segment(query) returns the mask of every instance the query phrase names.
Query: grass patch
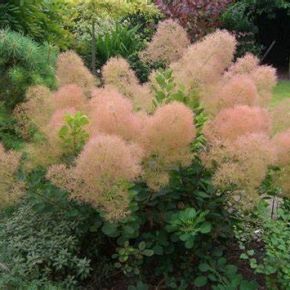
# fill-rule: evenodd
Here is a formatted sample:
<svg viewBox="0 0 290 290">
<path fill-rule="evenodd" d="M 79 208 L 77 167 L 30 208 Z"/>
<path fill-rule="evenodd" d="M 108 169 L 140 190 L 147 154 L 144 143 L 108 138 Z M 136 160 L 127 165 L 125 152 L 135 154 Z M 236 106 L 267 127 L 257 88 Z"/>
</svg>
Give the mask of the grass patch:
<svg viewBox="0 0 290 290">
<path fill-rule="evenodd" d="M 280 80 L 277 85 L 274 89 L 273 94 L 272 105 L 276 105 L 281 101 L 286 98 L 290 98 L 290 81 L 288 80 Z"/>
</svg>

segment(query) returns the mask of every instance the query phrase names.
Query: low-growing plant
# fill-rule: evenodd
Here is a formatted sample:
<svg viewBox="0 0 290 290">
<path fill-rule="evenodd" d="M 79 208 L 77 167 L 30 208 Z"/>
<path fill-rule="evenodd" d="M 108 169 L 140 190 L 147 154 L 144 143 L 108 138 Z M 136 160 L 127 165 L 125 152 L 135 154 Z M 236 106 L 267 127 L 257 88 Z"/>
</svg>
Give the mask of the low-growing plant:
<svg viewBox="0 0 290 290">
<path fill-rule="evenodd" d="M 240 257 L 242 260 L 246 260 L 254 271 L 265 276 L 267 287 L 274 289 L 287 288 L 290 280 L 289 263 L 289 217 L 289 211 L 286 209 L 279 209 L 276 217 L 274 219 L 266 206 L 263 202 L 259 207 L 257 212 L 254 217 L 256 220 L 256 228 L 252 226 L 248 228 L 250 236 L 246 237 L 242 237 L 241 235 L 237 235 L 240 245 L 240 247 L 243 252 Z M 259 251 L 251 247 L 251 242 L 261 242 L 264 248 L 263 252 Z"/>
<path fill-rule="evenodd" d="M 1 237 L 0 250 L 0 259 L 2 264 L 6 266 L 1 270 L 0 286 L 5 288 L 8 287 L 18 288 L 32 281 L 34 285 L 41 288 L 51 281 L 59 282 L 59 285 L 65 289 L 70 289 L 76 286 L 78 282 L 87 278 L 90 272 L 90 261 L 86 257 L 82 257 L 79 253 L 79 240 L 75 233 L 76 229 L 79 225 L 78 222 L 64 218 L 63 214 L 53 214 L 53 219 L 50 213 L 37 214 L 30 205 L 25 204 L 15 211 L 12 216 L 2 220 L 0 233 Z"/>
</svg>

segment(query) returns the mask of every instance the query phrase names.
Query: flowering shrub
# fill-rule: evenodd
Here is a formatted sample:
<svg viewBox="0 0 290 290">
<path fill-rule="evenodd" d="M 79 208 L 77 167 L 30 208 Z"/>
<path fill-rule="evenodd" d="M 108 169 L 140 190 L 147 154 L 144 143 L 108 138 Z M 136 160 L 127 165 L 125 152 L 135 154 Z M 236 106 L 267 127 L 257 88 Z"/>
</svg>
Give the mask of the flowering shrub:
<svg viewBox="0 0 290 290">
<path fill-rule="evenodd" d="M 241 203 L 246 203 L 247 195 L 251 200 L 267 173 L 268 167 L 273 164 L 275 159 L 273 145 L 271 141 L 272 127 L 271 115 L 262 106 L 266 106 L 276 81 L 275 71 L 271 67 L 259 65 L 259 59 L 249 54 L 232 63 L 236 45 L 235 37 L 226 31 L 217 31 L 198 42 L 190 45 L 185 41 L 182 49 L 172 49 L 178 54 L 169 56 L 166 61 L 169 68 L 169 80 L 164 79 L 157 71 L 152 74 L 149 83 L 141 85 L 126 60 L 119 58 L 112 58 L 103 68 L 104 88 L 96 87 L 95 81 L 78 57 L 72 52 L 61 54 L 57 62 L 57 77 L 60 85 L 57 91 L 51 93 L 40 87 L 30 90 L 27 102 L 20 106 L 21 111 L 25 111 L 29 119 L 34 120 L 46 141 L 42 142 L 43 149 L 47 149 L 46 156 L 51 155 L 42 165 L 62 163 L 68 147 L 61 145 L 60 130 L 64 128 L 66 114 L 82 114 L 88 123 L 83 125 L 83 136 L 87 136 L 88 144 L 84 138 L 80 150 L 84 145 L 84 150 L 78 158 L 84 158 L 87 146 L 97 146 L 99 138 L 113 147 L 111 138 L 117 137 L 121 145 L 116 157 L 125 160 L 131 159 L 133 171 L 139 174 L 126 176 L 124 167 L 120 176 L 115 181 L 108 167 L 103 168 L 113 183 L 97 180 L 105 174 L 94 170 L 95 182 L 101 182 L 101 188 L 98 183 L 86 184 L 90 190 L 86 189 L 85 169 L 78 171 L 80 159 L 74 164 L 56 165 L 49 170 L 48 178 L 63 176 L 63 188 L 67 189 L 68 184 L 74 184 L 77 188 L 69 188 L 72 192 L 72 197 L 80 199 L 105 209 L 106 215 L 110 214 L 109 206 L 98 198 L 111 188 L 120 188 L 120 195 L 128 206 L 128 193 L 124 186 L 125 182 L 138 180 L 146 182 L 150 189 L 156 191 L 170 183 L 170 172 L 178 166 L 185 167 L 190 165 L 195 155 L 190 146 L 197 134 L 194 124 L 195 115 L 181 101 L 195 110 L 195 102 L 202 104 L 210 118 L 202 131 L 207 141 L 200 155 L 206 167 L 213 171 L 214 185 L 223 190 L 228 189 L 245 191 Z M 186 40 L 186 33 L 174 22 L 167 20 L 159 25 L 157 32 L 145 52 L 149 60 L 154 61 L 156 50 L 151 50 L 151 46 L 162 48 L 163 37 L 178 37 L 182 34 Z M 143 152 L 136 160 L 134 150 L 121 153 L 121 147 L 132 146 Z M 48 105 L 46 112 L 40 117 L 36 106 L 44 102 Z M 27 152 L 38 157 L 40 145 L 31 145 Z M 121 202 L 115 204 L 115 211 L 126 212 L 126 207 Z M 93 170 L 95 165 L 85 161 L 84 163 Z M 102 153 L 107 159 L 108 164 L 112 164 L 108 154 Z M 138 163 L 140 167 L 137 171 L 133 170 Z M 54 149 L 47 150 L 48 145 Z M 168 46 L 174 45 L 173 40 Z M 52 174 L 56 170 L 59 174 Z"/>
<path fill-rule="evenodd" d="M 136 110 L 140 109 L 151 110 L 152 96 L 148 86 L 140 84 L 134 72 L 130 67 L 128 62 L 122 58 L 111 58 L 103 68 L 103 76 L 105 85 L 113 87 L 117 89 L 125 96 L 131 99 Z"/>
<path fill-rule="evenodd" d="M 68 51 L 63 53 L 58 57 L 56 75 L 59 86 L 74 84 L 78 85 L 79 87 L 83 89 L 85 93 L 89 93 L 89 92 L 96 84 L 96 80 L 89 71 L 84 65 L 80 57 L 72 51 Z"/>
<path fill-rule="evenodd" d="M 1 207 L 8 206 L 12 204 L 16 201 L 22 196 L 24 188 L 24 184 L 16 179 L 16 174 L 19 168 L 21 155 L 15 152 L 11 151 L 6 152 L 1 143 L 0 145 L 0 193 Z"/>
<path fill-rule="evenodd" d="M 38 87 L 30 90 L 26 102 L 18 106 L 17 111 L 21 112 L 24 121 L 34 125 L 36 132 L 27 146 L 24 165 L 34 173 L 37 165 L 44 166 L 46 183 L 66 193 L 69 213 L 72 207 L 90 208 L 99 219 L 98 224 L 108 247 L 105 255 L 113 255 L 117 269 L 134 279 L 142 273 L 146 278 L 152 274 L 145 271 L 153 264 L 156 277 L 164 277 L 164 287 L 176 289 L 180 287 L 203 286 L 211 279 L 201 274 L 213 272 L 219 277 L 210 281 L 218 287 L 223 282 L 222 275 L 227 275 L 228 287 L 232 281 L 236 281 L 235 288 L 245 282 L 237 271 L 223 274 L 216 268 L 227 265 L 226 259 L 215 263 L 208 253 L 229 241 L 232 235 L 230 208 L 242 212 L 251 210 L 261 198 L 260 186 L 268 175 L 270 167 L 277 168 L 278 175 L 274 183 L 281 188 L 281 196 L 289 196 L 289 157 L 289 132 L 285 131 L 273 136 L 272 117 L 266 106 L 276 81 L 275 69 L 267 66 L 261 66 L 255 56 L 247 55 L 233 63 L 236 44 L 234 36 L 227 32 L 218 30 L 198 42 L 187 46 L 180 57 L 167 65 L 166 69 L 152 72 L 149 82 L 141 85 L 127 62 L 121 58 L 112 58 L 102 69 L 103 86 L 97 87 L 94 79 L 77 56 L 72 51 L 59 56 L 58 73 L 59 87 L 53 92 Z M 201 263 L 197 270 L 192 268 L 192 260 Z M 157 35 L 148 46 L 156 43 Z M 43 117 L 39 114 L 40 108 L 44 110 Z M 206 261 L 212 266 L 204 268 Z M 142 259 L 135 261 L 140 254 Z M 192 252 L 183 253 L 190 248 Z M 193 274 L 198 277 L 192 281 Z"/>
<path fill-rule="evenodd" d="M 156 62 L 161 61 L 168 64 L 179 59 L 183 54 L 184 50 L 189 46 L 190 42 L 188 38 L 186 33 L 179 24 L 170 19 L 160 23 L 158 27 L 157 31 L 152 40 L 149 44 L 146 50 L 141 53 L 142 60 Z"/>
</svg>

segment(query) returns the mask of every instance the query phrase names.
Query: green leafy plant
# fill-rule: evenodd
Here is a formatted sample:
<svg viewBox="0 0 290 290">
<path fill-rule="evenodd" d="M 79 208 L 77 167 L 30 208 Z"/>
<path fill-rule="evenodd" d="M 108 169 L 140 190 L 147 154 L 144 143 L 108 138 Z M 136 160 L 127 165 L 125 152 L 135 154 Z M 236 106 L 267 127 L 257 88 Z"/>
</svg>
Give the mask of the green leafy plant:
<svg viewBox="0 0 290 290">
<path fill-rule="evenodd" d="M 197 92 L 193 92 L 187 95 L 183 87 L 178 87 L 174 80 L 173 73 L 171 69 L 166 69 L 164 70 L 158 70 L 155 78 L 156 84 L 153 84 L 153 89 L 155 94 L 155 98 L 153 102 L 156 107 L 161 105 L 165 103 L 169 103 L 173 101 L 178 101 L 183 103 L 187 105 L 193 109 L 196 103 Z"/>
<path fill-rule="evenodd" d="M 142 41 L 139 37 L 137 33 L 139 28 L 138 26 L 131 28 L 121 24 L 116 23 L 114 27 L 110 30 L 106 32 L 102 35 L 96 37 L 96 50 L 97 58 L 101 66 L 106 63 L 109 58 L 116 56 L 121 56 L 127 58 L 142 48 Z"/>
<path fill-rule="evenodd" d="M 36 41 L 43 43 L 44 42 L 48 42 L 63 49 L 68 48 L 72 41 L 72 36 L 68 29 L 65 28 L 69 22 L 66 18 L 66 14 L 68 3 L 64 3 L 64 1 L 55 0 L 51 1 L 39 0 L 27 0 L 23 1 L 19 0 L 12 0 L 10 1 L 1 1 L 0 6 L 0 28 L 8 28 L 14 31 L 22 33 Z"/>
<path fill-rule="evenodd" d="M 236 235 L 239 239 L 240 247 L 243 251 L 240 258 L 247 261 L 251 267 L 256 273 L 265 275 L 268 288 L 270 289 L 280 289 L 287 288 L 290 282 L 290 276 L 289 265 L 290 257 L 289 250 L 290 246 L 289 237 L 289 222 L 290 220 L 289 211 L 281 209 L 278 211 L 278 215 L 276 219 L 272 219 L 266 206 L 262 203 L 258 209 L 256 218 L 258 219 L 258 223 L 255 224 L 260 228 L 258 231 L 260 233 L 259 238 L 264 244 L 265 253 L 261 253 L 250 247 L 250 242 L 253 240 L 257 240 L 257 236 L 253 235 L 253 239 L 241 237 L 240 235 Z"/>
<path fill-rule="evenodd" d="M 213 284 L 212 289 L 217 290 L 234 290 L 238 289 L 243 290 L 255 290 L 258 286 L 257 282 L 245 280 L 242 275 L 238 271 L 237 266 L 228 263 L 227 259 L 222 256 L 215 259 L 212 257 L 205 257 L 204 262 L 200 263 L 198 267 L 200 274 L 194 281 L 194 285 L 198 287 L 202 287 L 209 283 Z"/>
<path fill-rule="evenodd" d="M 78 112 L 74 115 L 67 114 L 65 117 L 65 123 L 61 129 L 59 131 L 59 136 L 65 149 L 66 154 L 69 155 L 75 156 L 76 155 L 80 152 L 83 147 L 89 136 L 89 134 L 85 131 L 84 127 L 89 123 L 88 117 L 79 112 Z"/>
<path fill-rule="evenodd" d="M 168 224 L 166 227 L 167 231 L 172 232 L 175 234 L 173 238 L 176 236 L 177 238 L 185 243 L 185 247 L 189 249 L 194 247 L 194 243 L 196 238 L 199 234 L 208 234 L 211 230 L 211 224 L 206 221 L 206 215 L 209 213 L 205 211 L 203 212 L 198 212 L 193 208 L 186 208 L 186 209 L 174 214 L 168 218 Z"/>
<path fill-rule="evenodd" d="M 127 240 L 123 246 L 116 249 L 116 253 L 112 257 L 113 259 L 117 259 L 117 263 L 116 261 L 115 266 L 117 268 L 123 269 L 122 270 L 124 274 L 129 276 L 134 275 L 139 275 L 141 271 L 140 267 L 141 267 L 143 263 L 144 257 L 149 257 L 153 255 L 154 253 L 155 252 L 150 249 L 146 248 L 146 244 L 144 241 L 139 243 L 137 247 L 130 246 L 129 242 Z"/>
<path fill-rule="evenodd" d="M 78 251 L 80 242 L 74 232 L 79 225 L 76 221 L 64 217 L 62 213 L 38 213 L 34 211 L 32 206 L 28 204 L 23 204 L 10 217 L 2 218 L 0 232 L 1 239 L 0 246 L 0 257 L 1 263 L 6 266 L 0 269 L 1 274 L 0 282 L 1 288 L 12 287 L 18 289 L 18 285 L 22 286 L 29 282 L 32 282 L 39 287 L 45 286 L 48 281 L 62 282 L 59 285 L 66 289 L 77 286 L 77 282 L 85 279 L 90 274 L 90 261 L 86 258 L 79 255 Z"/>
</svg>

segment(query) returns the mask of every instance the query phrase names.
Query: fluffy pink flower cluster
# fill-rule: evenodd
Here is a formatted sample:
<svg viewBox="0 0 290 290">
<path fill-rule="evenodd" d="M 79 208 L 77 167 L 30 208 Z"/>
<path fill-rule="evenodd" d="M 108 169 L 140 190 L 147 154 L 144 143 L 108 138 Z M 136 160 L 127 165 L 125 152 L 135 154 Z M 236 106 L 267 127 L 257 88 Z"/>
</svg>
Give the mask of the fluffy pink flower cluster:
<svg viewBox="0 0 290 290">
<path fill-rule="evenodd" d="M 234 106 L 220 111 L 205 127 L 204 132 L 208 142 L 208 147 L 209 151 L 203 155 L 203 161 L 206 166 L 215 170 L 214 177 L 214 182 L 217 187 L 224 190 L 230 189 L 233 194 L 229 197 L 235 201 L 238 195 L 238 203 L 247 207 L 255 204 L 254 201 L 258 199 L 257 189 L 266 176 L 269 166 L 275 163 L 275 151 L 270 137 L 271 129 L 271 119 L 269 114 L 266 110 L 259 107 L 251 107 L 243 105 L 244 106 Z"/>
<path fill-rule="evenodd" d="M 150 187 L 154 189 L 158 189 L 168 183 L 169 179 L 168 172 L 178 165 L 185 166 L 190 164 L 193 156 L 190 151 L 189 145 L 196 136 L 196 131 L 193 122 L 193 114 L 191 110 L 182 104 L 177 102 L 174 102 L 158 108 L 154 114 L 148 118 L 142 131 L 142 145 L 145 150 L 146 157 L 144 165 L 145 179 Z"/>
<path fill-rule="evenodd" d="M 218 82 L 225 70 L 231 65 L 234 55 L 237 42 L 233 35 L 226 31 L 222 30 L 219 30 L 214 33 L 210 34 L 200 41 L 189 46 L 185 51 L 182 57 L 176 62 L 171 64 L 170 66 L 173 71 L 175 79 L 177 83 L 184 86 L 187 92 L 191 92 L 193 90 L 199 90 L 203 93 L 214 83 Z"/>
<path fill-rule="evenodd" d="M 11 151 L 6 152 L 2 144 L 0 144 L 0 199 L 1 207 L 11 205 L 21 197 L 24 191 L 24 184 L 16 179 L 16 175 L 20 162 L 21 154 Z"/>
<path fill-rule="evenodd" d="M 82 60 L 75 52 L 71 51 L 66 51 L 68 52 L 61 53 L 58 58 L 57 65 L 57 69 L 56 73 L 59 86 L 74 84 L 78 85 L 79 87 L 83 89 L 86 94 L 90 92 L 92 88 L 96 85 L 96 79 L 85 66 Z"/>
<path fill-rule="evenodd" d="M 178 23 L 170 19 L 161 22 L 158 26 L 157 31 L 152 40 L 148 45 L 146 49 L 141 53 L 141 57 L 144 61 L 157 62 L 161 61 L 167 64 L 178 60 L 183 54 L 185 50 L 190 44 L 190 42 L 186 32 Z"/>
<path fill-rule="evenodd" d="M 217 114 L 214 119 L 209 122 L 205 127 L 204 132 L 208 140 L 212 143 L 218 141 L 222 142 L 233 141 L 240 136 L 251 133 L 261 133 L 270 134 L 271 130 L 271 120 L 270 116 L 266 110 L 258 107 L 251 107 L 242 105 L 244 106 L 237 106 L 225 109 L 224 109 Z"/>
<path fill-rule="evenodd" d="M 237 62 L 231 65 L 225 75 L 225 79 L 230 79 L 235 76 L 240 75 L 245 75 L 249 77 L 255 85 L 257 89 L 259 96 L 258 104 L 263 106 L 268 104 L 271 98 L 272 94 L 272 90 L 274 86 L 275 86 L 277 82 L 277 78 L 275 69 L 269 66 L 265 65 L 259 65 L 259 60 L 254 56 L 250 54 L 246 54 L 245 56 L 237 60 Z"/>
<path fill-rule="evenodd" d="M 138 80 L 134 72 L 130 67 L 128 62 L 124 59 L 120 57 L 111 58 L 103 68 L 102 70 L 102 74 L 104 82 L 107 87 L 112 87 L 118 90 L 122 94 L 127 97 L 132 101 L 135 110 L 140 110 L 151 111 L 152 107 L 152 102 L 153 96 L 148 85 L 147 84 L 141 85 Z"/>
<path fill-rule="evenodd" d="M 112 135 L 98 135 L 90 140 L 85 146 L 83 150 L 75 162 L 75 166 L 67 168 L 65 165 L 55 165 L 49 168 L 47 176 L 54 184 L 67 190 L 71 193 L 71 198 L 78 199 L 91 204 L 101 209 L 108 220 L 116 220 L 125 216 L 128 212 L 129 199 L 128 190 L 128 183 L 134 181 L 141 173 L 141 169 L 142 149 L 136 145 L 129 144 L 119 137 Z"/>
</svg>

